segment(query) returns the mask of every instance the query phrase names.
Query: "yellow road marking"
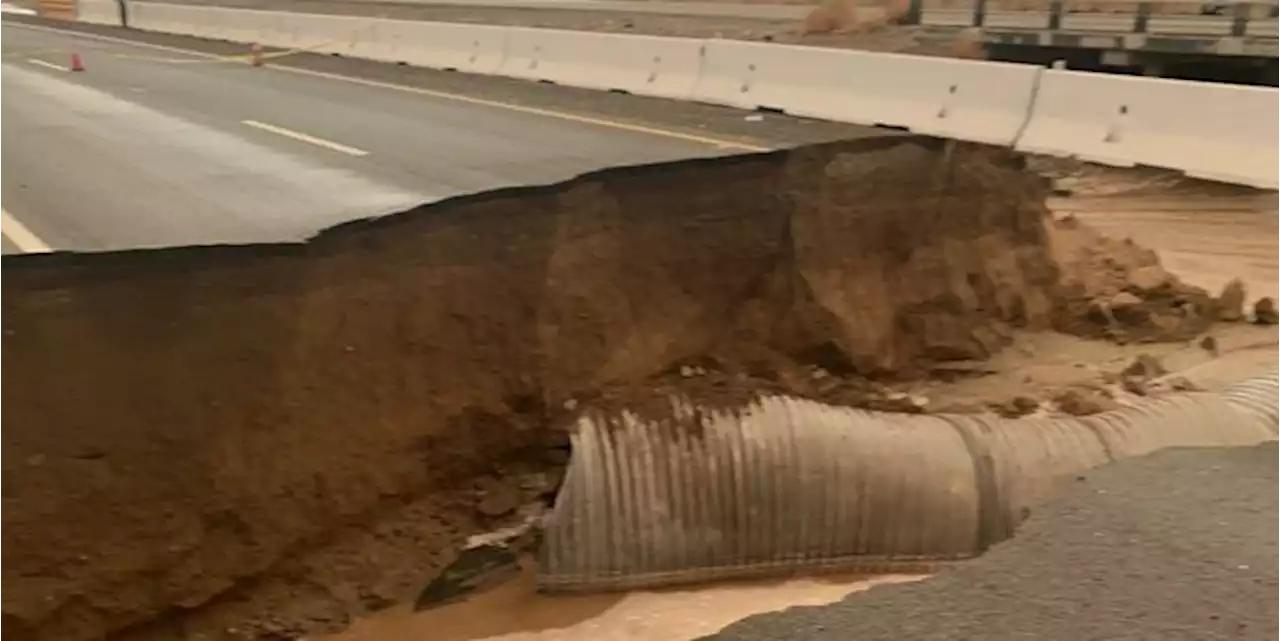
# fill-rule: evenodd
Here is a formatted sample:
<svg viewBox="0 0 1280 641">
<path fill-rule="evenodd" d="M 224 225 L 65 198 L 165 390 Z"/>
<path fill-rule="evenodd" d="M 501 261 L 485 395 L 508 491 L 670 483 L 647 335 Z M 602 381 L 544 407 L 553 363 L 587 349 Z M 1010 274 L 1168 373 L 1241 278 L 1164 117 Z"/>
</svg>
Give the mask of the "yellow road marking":
<svg viewBox="0 0 1280 641">
<path fill-rule="evenodd" d="M 771 151 L 772 148 L 752 144 L 602 118 L 469 96 L 465 95 L 343 75 L 271 64 L 266 64 L 264 68 L 384 89 L 461 102 L 473 105 L 500 109 L 572 122 L 674 139 L 706 145 L 719 149 L 755 152 Z M 135 41 L 96 34 L 69 31 L 42 26 L 14 23 L 7 26 L 52 33 L 181 54 L 203 58 L 220 58 L 218 55 L 175 47 Z"/>
<path fill-rule="evenodd" d="M 284 70 L 294 73 L 358 84 L 371 87 L 400 91 L 475 105 L 508 110 L 533 115 L 657 136 L 677 139 L 711 146 L 720 149 L 733 149 L 756 152 L 768 151 L 772 148 L 676 131 L 565 112 L 440 91 L 311 70 L 271 65 L 265 65 L 270 68 Z"/>
</svg>

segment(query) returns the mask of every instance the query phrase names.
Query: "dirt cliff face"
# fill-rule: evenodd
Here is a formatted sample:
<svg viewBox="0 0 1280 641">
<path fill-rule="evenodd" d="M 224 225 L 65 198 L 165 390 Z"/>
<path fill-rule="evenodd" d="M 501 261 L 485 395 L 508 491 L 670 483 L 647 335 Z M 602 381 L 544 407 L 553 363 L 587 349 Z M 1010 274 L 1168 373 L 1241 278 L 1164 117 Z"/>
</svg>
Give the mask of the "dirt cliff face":
<svg viewBox="0 0 1280 641">
<path fill-rule="evenodd" d="M 930 360 L 980 357 L 1000 347 L 1011 326 L 1050 326 L 1057 273 L 1048 251 L 1043 185 L 1003 151 L 906 136 L 891 136 L 749 156 L 607 170 L 551 186 L 503 190 L 426 205 L 399 215 L 330 229 L 305 245 L 191 248 L 84 255 L 19 256 L 3 258 L 4 380 L 4 626 L 20 638 L 67 641 L 133 634 L 158 618 L 180 618 L 265 584 L 275 572 L 328 543 L 332 534 L 393 506 L 433 496 L 463 497 L 472 479 L 525 461 L 547 441 L 548 415 L 569 399 L 587 399 L 604 386 L 637 385 L 683 361 L 708 355 L 749 360 L 757 353 L 865 373 L 900 374 Z M 438 545 L 452 545 L 475 523 L 450 515 Z M 433 517 L 467 512 L 454 501 Z M 377 572 L 380 558 L 350 559 Z"/>
</svg>

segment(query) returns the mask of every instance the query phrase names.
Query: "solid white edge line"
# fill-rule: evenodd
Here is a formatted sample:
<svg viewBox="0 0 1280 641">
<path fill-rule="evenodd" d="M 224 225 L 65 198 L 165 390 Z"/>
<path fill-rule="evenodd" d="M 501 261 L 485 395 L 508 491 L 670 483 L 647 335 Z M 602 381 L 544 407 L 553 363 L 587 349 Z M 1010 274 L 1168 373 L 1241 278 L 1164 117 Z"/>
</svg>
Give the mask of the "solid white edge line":
<svg viewBox="0 0 1280 641">
<path fill-rule="evenodd" d="M 43 60 L 35 58 L 28 58 L 27 62 L 31 64 L 63 72 L 68 71 L 67 67 Z"/>
<path fill-rule="evenodd" d="M 357 157 L 369 155 L 367 151 L 345 145 L 277 126 L 253 120 L 241 120 L 242 124 L 279 135 Z"/>
<path fill-rule="evenodd" d="M 53 251 L 51 247 L 32 232 L 23 224 L 2 208 L 0 208 L 0 232 L 22 251 L 28 253 L 45 253 Z"/>
</svg>

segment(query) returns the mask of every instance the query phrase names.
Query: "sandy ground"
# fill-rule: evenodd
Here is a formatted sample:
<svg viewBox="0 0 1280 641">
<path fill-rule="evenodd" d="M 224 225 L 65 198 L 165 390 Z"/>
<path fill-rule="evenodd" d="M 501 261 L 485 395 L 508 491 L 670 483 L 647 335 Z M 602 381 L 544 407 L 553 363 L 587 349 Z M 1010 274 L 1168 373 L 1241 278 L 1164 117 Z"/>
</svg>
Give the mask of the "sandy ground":
<svg viewBox="0 0 1280 641">
<path fill-rule="evenodd" d="M 573 597 L 550 597 L 535 593 L 531 575 L 527 575 L 462 604 L 415 614 L 401 606 L 382 615 L 362 621 L 346 632 L 323 639 L 330 641 L 386 641 L 430 638 L 437 641 L 467 641 L 483 639 L 494 641 L 678 641 L 708 634 L 746 616 L 801 605 L 824 605 L 873 586 L 920 580 L 920 576 L 843 577 L 726 585 L 700 589 Z"/>
</svg>

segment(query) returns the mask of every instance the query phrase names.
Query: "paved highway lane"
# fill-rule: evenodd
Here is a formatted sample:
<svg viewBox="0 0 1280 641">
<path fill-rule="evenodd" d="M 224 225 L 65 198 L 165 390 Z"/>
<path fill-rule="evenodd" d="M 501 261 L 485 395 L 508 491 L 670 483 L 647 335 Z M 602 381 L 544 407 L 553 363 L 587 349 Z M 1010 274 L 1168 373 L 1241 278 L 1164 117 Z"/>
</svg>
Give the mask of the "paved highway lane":
<svg viewBox="0 0 1280 641">
<path fill-rule="evenodd" d="M 258 68 L 134 45 L 6 24 L 3 28 L 3 202 L 6 213 L 6 253 L 24 244 L 7 233 L 12 218 L 53 249 L 95 250 L 190 244 L 240 243 L 300 239 L 341 221 L 393 212 L 424 201 L 505 186 L 552 182 L 603 167 L 727 153 L 734 150 L 691 138 L 546 116 L 530 111 L 274 69 Z M 71 51 L 81 52 L 88 70 L 77 74 L 62 69 Z"/>
</svg>

